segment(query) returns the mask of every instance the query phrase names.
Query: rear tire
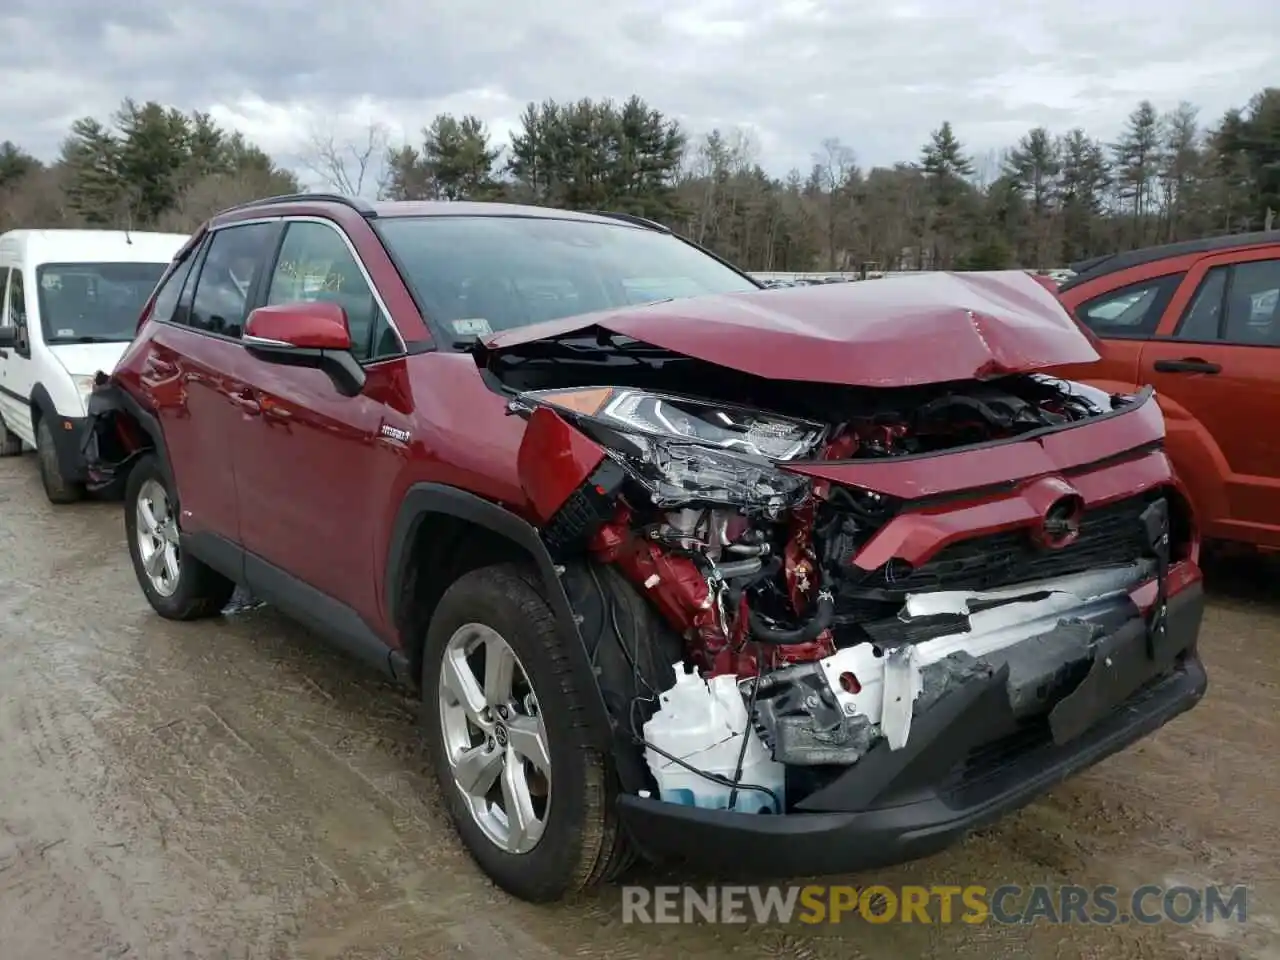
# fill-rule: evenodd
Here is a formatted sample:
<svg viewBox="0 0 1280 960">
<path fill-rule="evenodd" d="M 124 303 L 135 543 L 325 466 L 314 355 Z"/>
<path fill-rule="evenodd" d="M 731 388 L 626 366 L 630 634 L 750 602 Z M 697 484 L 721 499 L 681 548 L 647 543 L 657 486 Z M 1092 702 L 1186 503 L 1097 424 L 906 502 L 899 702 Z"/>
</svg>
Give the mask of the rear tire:
<svg viewBox="0 0 1280 960">
<path fill-rule="evenodd" d="M 8 429 L 0 417 L 0 457 L 11 457 L 20 455 L 23 451 L 23 441 L 19 437 Z"/>
<path fill-rule="evenodd" d="M 85 490 L 83 484 L 69 480 L 63 474 L 52 431 L 47 417 L 41 416 L 36 422 L 36 445 L 41 479 L 48 499 L 53 504 L 66 504 L 76 502 L 84 496 Z"/>
<path fill-rule="evenodd" d="M 197 559 L 184 553 L 179 542 L 179 505 L 153 453 L 140 459 L 130 472 L 124 497 L 126 534 L 131 558 L 139 584 L 152 608 L 164 618 L 174 620 L 195 620 L 217 616 L 228 603 L 235 589 L 234 583 Z"/>
<path fill-rule="evenodd" d="M 602 880 L 628 857 L 615 815 L 616 779 L 593 742 L 585 705 L 586 691 L 580 690 L 538 577 L 516 565 L 501 564 L 466 573 L 451 585 L 435 610 L 425 638 L 422 675 L 424 740 L 447 810 L 467 850 L 478 865 L 501 889 L 530 902 L 553 902 Z M 516 747 L 515 733 L 533 721 L 541 732 L 549 768 L 541 782 L 521 759 L 528 755 Z M 538 837 L 531 846 L 514 841 L 506 809 L 517 796 L 529 796 Z M 494 651 L 513 654 L 514 694 L 509 699 L 490 688 L 487 666 Z M 513 752 L 525 781 L 524 794 L 508 793 L 507 776 Z M 463 706 L 458 686 L 473 683 L 470 710 Z M 472 759 L 487 770 L 485 777 L 465 775 Z M 537 817 L 538 787 L 545 786 L 545 806 Z"/>
</svg>

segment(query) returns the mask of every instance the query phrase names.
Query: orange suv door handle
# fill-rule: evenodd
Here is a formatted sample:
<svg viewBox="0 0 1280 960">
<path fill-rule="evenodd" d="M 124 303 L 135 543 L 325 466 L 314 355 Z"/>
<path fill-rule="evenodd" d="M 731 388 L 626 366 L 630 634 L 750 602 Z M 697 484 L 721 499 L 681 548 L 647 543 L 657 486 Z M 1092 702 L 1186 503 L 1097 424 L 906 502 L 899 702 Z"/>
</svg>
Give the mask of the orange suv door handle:
<svg viewBox="0 0 1280 960">
<path fill-rule="evenodd" d="M 1181 359 L 1163 359 L 1154 361 L 1154 370 L 1158 372 L 1183 373 L 1200 373 L 1213 375 L 1221 372 L 1221 364 L 1210 362 L 1197 358 L 1183 358 Z"/>
</svg>

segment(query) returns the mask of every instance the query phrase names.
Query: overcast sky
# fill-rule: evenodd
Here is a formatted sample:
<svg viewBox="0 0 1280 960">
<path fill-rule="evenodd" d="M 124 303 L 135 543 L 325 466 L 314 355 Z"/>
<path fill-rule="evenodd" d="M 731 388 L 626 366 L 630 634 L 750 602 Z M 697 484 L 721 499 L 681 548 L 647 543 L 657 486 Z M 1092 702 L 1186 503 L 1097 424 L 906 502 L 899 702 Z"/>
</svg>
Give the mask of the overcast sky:
<svg viewBox="0 0 1280 960">
<path fill-rule="evenodd" d="M 544 0 L 532 4 L 509 0 L 343 0 L 0 0 L 0 135 L 46 158 L 54 155 L 71 119 L 88 114 L 105 118 L 125 95 L 209 112 L 287 162 L 315 130 L 345 138 L 375 120 L 389 124 L 395 140 L 417 140 L 417 130 L 437 112 L 476 113 L 503 140 L 528 100 L 640 95 L 696 132 L 741 127 L 752 129 L 762 163 L 775 172 L 809 164 L 823 137 L 837 136 L 853 148 L 863 166 L 914 158 L 930 130 L 947 118 L 975 155 L 1006 146 L 1037 123 L 1062 131 L 1076 124 L 1103 138 L 1114 137 L 1137 101 L 1147 96 L 1163 109 L 1191 99 L 1210 122 L 1266 85 L 1280 85 L 1279 0 L 981 0 Z"/>
</svg>

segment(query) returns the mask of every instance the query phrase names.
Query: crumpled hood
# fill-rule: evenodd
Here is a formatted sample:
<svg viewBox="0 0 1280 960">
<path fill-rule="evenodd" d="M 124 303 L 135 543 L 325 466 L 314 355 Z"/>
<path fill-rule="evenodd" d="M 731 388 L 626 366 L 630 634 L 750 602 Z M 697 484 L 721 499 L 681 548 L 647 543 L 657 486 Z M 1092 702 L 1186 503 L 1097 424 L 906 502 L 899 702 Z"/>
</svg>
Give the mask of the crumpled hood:
<svg viewBox="0 0 1280 960">
<path fill-rule="evenodd" d="M 766 378 L 873 387 L 893 387 L 985 378 L 1099 360 L 1098 353 L 1052 292 L 1023 270 L 980 273 L 943 273 L 675 300 L 538 324 L 494 336 L 484 344 L 491 355 L 528 342 L 553 339 L 596 327 L 674 352 Z"/>
</svg>

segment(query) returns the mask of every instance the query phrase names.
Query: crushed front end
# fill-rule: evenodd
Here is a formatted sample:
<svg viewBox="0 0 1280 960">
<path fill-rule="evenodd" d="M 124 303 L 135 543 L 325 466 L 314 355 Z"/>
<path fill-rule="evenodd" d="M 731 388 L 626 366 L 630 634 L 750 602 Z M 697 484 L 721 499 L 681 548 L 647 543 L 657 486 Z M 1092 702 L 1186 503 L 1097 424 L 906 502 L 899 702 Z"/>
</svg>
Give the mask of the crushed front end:
<svg viewBox="0 0 1280 960">
<path fill-rule="evenodd" d="M 647 761 L 648 785 L 621 797 L 624 824 L 645 852 L 739 870 L 813 873 L 870 867 L 928 854 L 1157 728 L 1198 701 L 1207 683 L 1195 649 L 1204 602 L 1192 516 L 1162 449 L 1164 421 L 1150 392 L 1121 397 L 1033 373 L 906 388 L 767 382 L 600 333 L 504 354 L 489 366 L 512 396 L 510 411 L 527 418 L 519 476 L 555 561 L 613 567 L 653 606 L 683 645 L 672 681 L 614 705 L 614 720 Z M 596 386 L 604 369 L 628 386 Z"/>
</svg>

